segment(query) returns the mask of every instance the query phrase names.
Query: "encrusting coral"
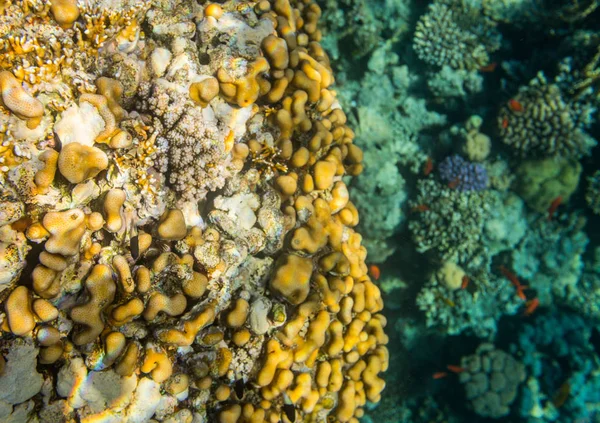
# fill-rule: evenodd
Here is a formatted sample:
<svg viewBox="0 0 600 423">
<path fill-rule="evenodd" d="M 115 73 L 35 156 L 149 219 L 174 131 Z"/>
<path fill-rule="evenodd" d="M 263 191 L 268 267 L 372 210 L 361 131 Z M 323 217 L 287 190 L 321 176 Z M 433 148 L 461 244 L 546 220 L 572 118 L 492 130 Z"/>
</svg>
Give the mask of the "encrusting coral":
<svg viewBox="0 0 600 423">
<path fill-rule="evenodd" d="M 150 1 L 12 2 L 0 14 L 3 24 L 15 31 L 15 37 L 0 31 L 2 102 L 0 125 L 11 129 L 2 133 L 1 158 L 0 235 L 1 353 L 9 359 L 4 375 L 32 381 L 26 392 L 7 402 L 21 408 L 35 406 L 44 421 L 130 421 L 266 422 L 319 421 L 358 422 L 368 401 L 377 403 L 386 384 L 380 375 L 389 365 L 381 292 L 368 276 L 361 236 L 354 229 L 360 219 L 342 177 L 362 172 L 362 154 L 331 86 L 334 79 L 316 24 L 322 11 L 311 0 L 205 3 L 154 0 Z M 0 420 L 11 419 L 11 407 L 0 408 Z M 12 361 L 18 356 L 28 357 L 26 370 Z"/>
</svg>

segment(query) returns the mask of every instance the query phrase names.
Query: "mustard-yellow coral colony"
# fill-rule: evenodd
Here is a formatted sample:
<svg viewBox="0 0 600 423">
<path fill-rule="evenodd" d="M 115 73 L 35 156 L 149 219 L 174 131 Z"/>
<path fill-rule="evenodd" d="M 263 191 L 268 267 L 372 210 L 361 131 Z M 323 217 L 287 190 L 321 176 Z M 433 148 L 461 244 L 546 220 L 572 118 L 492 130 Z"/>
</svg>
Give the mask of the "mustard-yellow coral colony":
<svg viewBox="0 0 600 423">
<path fill-rule="evenodd" d="M 362 157 L 332 88 L 334 79 L 317 24 L 322 10 L 313 0 L 221 1 L 217 3 L 176 0 L 11 0 L 0 2 L 0 421 L 81 422 L 358 422 L 368 401 L 379 402 L 388 360 L 380 291 L 368 277 L 361 237 L 354 229 L 359 219 L 342 176 L 360 174 Z"/>
</svg>

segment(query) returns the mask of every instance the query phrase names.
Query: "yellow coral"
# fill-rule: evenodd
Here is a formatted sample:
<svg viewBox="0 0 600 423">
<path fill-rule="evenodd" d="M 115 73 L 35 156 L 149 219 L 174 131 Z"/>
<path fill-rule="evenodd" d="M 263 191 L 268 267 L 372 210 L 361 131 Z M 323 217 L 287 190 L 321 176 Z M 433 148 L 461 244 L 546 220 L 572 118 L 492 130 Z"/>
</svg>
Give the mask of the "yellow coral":
<svg viewBox="0 0 600 423">
<path fill-rule="evenodd" d="M 19 118 L 27 121 L 27 128 L 34 129 L 39 125 L 44 112 L 44 107 L 42 103 L 26 92 L 11 72 L 3 70 L 0 74 L 0 85 L 1 99 L 0 103 L 12 112 Z"/>
</svg>

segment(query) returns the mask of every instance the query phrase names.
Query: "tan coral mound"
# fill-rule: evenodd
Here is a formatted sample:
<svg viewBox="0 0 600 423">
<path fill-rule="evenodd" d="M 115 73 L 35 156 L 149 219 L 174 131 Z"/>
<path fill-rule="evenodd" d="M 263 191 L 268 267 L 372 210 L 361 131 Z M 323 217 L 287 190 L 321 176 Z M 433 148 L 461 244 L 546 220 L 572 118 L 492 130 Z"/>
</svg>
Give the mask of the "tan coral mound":
<svg viewBox="0 0 600 423">
<path fill-rule="evenodd" d="M 342 177 L 362 172 L 362 151 L 352 144 L 354 135 L 332 89 L 334 79 L 317 25 L 321 10 L 312 0 L 208 3 L 120 0 L 113 10 L 103 2 L 55 2 L 30 8 L 12 5 L 14 25 L 42 21 L 57 40 L 67 41 L 67 33 L 80 42 L 69 47 L 81 54 L 63 58 L 79 68 L 57 67 L 50 84 L 47 72 L 27 81 L 44 103 L 40 128 L 29 128 L 30 143 L 22 142 L 23 153 L 0 173 L 0 181 L 20 214 L 5 224 L 23 252 L 38 244 L 26 258 L 34 270 L 30 276 L 23 272 L 25 252 L 6 272 L 6 295 L 2 296 L 3 335 L 30 338 L 47 387 L 33 397 L 43 421 L 65 421 L 358 422 L 368 401 L 379 402 L 385 383 L 382 376 L 389 364 L 381 294 L 366 272 L 366 251 L 354 229 L 360 219 Z M 27 63 L 29 53 L 11 46 L 16 63 Z M 32 45 L 46 46 L 42 30 Z M 10 109 L 19 119 L 31 116 Z M 53 55 L 67 48 L 57 43 Z M 60 137 L 52 128 L 61 121 Z"/>
</svg>

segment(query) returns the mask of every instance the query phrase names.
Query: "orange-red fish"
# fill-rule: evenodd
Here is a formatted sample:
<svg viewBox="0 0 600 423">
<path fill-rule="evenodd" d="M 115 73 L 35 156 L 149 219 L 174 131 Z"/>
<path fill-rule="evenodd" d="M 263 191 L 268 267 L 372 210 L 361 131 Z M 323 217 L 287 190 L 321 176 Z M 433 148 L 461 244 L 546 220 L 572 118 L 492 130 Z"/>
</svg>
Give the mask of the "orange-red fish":
<svg viewBox="0 0 600 423">
<path fill-rule="evenodd" d="M 431 158 L 429 156 L 424 166 L 423 172 L 424 176 L 428 176 L 433 170 L 433 162 Z"/>
<path fill-rule="evenodd" d="M 539 305 L 539 300 L 537 297 L 527 302 L 523 313 L 525 316 L 529 316 L 535 312 Z"/>
<path fill-rule="evenodd" d="M 411 211 L 414 212 L 424 212 L 430 210 L 430 209 L 427 205 L 422 204 L 412 207 Z"/>
<path fill-rule="evenodd" d="M 519 101 L 514 99 L 510 99 L 508 103 L 508 107 L 514 112 L 522 112 L 524 109 L 523 105 Z"/>
<path fill-rule="evenodd" d="M 444 378 L 448 376 L 448 373 L 446 372 L 435 372 L 432 376 L 433 379 L 440 379 Z"/>
<path fill-rule="evenodd" d="M 497 62 L 493 62 L 485 66 L 480 67 L 479 70 L 482 72 L 494 72 L 498 64 Z"/>
<path fill-rule="evenodd" d="M 462 279 L 461 288 L 462 289 L 466 289 L 468 287 L 470 280 L 468 276 L 466 275 L 464 275 Z"/>
<path fill-rule="evenodd" d="M 378 281 L 381 275 L 381 274 L 380 270 L 378 266 L 374 264 L 371 264 L 369 267 L 369 272 L 373 279 Z"/>
<path fill-rule="evenodd" d="M 517 296 L 523 300 L 526 300 L 526 297 L 523 291 L 529 287 L 521 284 L 516 275 L 507 269 L 505 266 L 501 265 L 499 268 L 504 277 L 510 281 L 514 285 L 516 290 Z"/>
<path fill-rule="evenodd" d="M 458 185 L 460 181 L 460 179 L 459 177 L 455 178 L 455 179 L 448 183 L 448 187 L 451 189 L 455 189 Z"/>
<path fill-rule="evenodd" d="M 553 200 L 550 205 L 548 209 L 548 221 L 552 220 L 552 218 L 557 209 L 560 205 L 562 202 L 562 196 L 559 196 Z"/>
<path fill-rule="evenodd" d="M 462 367 L 455 365 L 447 365 L 447 369 L 452 372 L 457 374 L 466 371 L 466 369 Z"/>
<path fill-rule="evenodd" d="M 503 129 L 505 129 L 509 126 L 509 122 L 507 118 L 505 118 L 503 119 L 501 124 Z"/>
</svg>

